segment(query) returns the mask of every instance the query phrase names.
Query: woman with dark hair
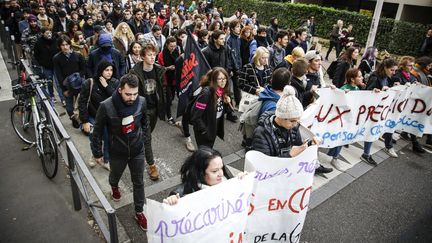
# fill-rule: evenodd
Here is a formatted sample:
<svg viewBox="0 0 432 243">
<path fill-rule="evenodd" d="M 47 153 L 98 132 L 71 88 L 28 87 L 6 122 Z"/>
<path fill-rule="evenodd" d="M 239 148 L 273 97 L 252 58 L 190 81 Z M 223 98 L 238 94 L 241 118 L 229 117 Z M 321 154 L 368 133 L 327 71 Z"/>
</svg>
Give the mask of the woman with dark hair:
<svg viewBox="0 0 432 243">
<path fill-rule="evenodd" d="M 346 52 L 342 54 L 338 61 L 335 71 L 334 76 L 332 83 L 338 88 L 342 87 L 345 83 L 345 75 L 347 70 L 354 67 L 355 63 L 355 61 L 357 58 L 360 50 L 354 47 L 349 47 L 346 51 Z"/>
<path fill-rule="evenodd" d="M 91 132 L 91 128 L 95 122 L 95 119 L 97 111 L 101 102 L 112 96 L 112 93 L 117 89 L 119 82 L 114 76 L 114 67 L 112 63 L 104 60 L 98 64 L 96 75 L 92 78 L 86 80 L 83 84 L 78 102 L 79 113 L 82 124 L 81 130 L 86 134 L 90 134 L 90 145 L 93 150 Z M 103 167 L 109 170 L 109 159 L 108 134 L 106 130 L 104 133 L 104 163 Z M 93 160 L 88 164 L 92 167 L 95 166 L 95 162 Z"/>
<path fill-rule="evenodd" d="M 366 90 L 380 90 L 385 91 L 393 85 L 392 79 L 394 75 L 397 68 L 397 64 L 395 60 L 391 58 L 387 58 L 378 67 L 376 71 L 372 73 L 366 86 Z M 393 150 L 393 144 L 392 133 L 384 133 L 382 137 L 384 138 L 385 147 L 384 151 L 392 157 L 396 158 L 398 157 L 397 153 Z"/>
<path fill-rule="evenodd" d="M 162 51 L 158 55 L 158 63 L 162 66 L 166 67 L 167 69 L 164 76 L 164 92 L 166 100 L 166 108 L 165 106 L 166 112 L 167 120 L 170 125 L 174 125 L 175 123 L 173 118 L 171 114 L 171 109 L 172 101 L 175 96 L 176 87 L 175 70 L 175 63 L 176 59 L 181 55 L 178 47 L 177 49 L 177 41 L 175 37 L 171 36 L 167 38 Z"/>
<path fill-rule="evenodd" d="M 340 88 L 346 92 L 353 91 L 357 91 L 364 87 L 362 73 L 360 69 L 356 68 L 352 68 L 347 71 L 345 77 L 347 83 Z M 342 148 L 342 146 L 339 146 L 329 149 L 327 155 L 332 156 L 331 165 L 340 171 L 344 171 L 338 158 Z M 363 154 L 361 156 L 361 160 L 373 166 L 377 166 L 376 161 L 372 157 L 370 153 L 371 152 L 372 142 L 364 142 Z M 379 92 L 378 89 L 374 91 Z"/>
<path fill-rule="evenodd" d="M 140 43 L 136 41 L 132 41 L 134 42 L 131 42 L 129 47 L 126 59 L 127 70 L 129 70 L 133 68 L 138 62 L 142 61 L 142 58 L 140 54 L 142 47 Z"/>
<path fill-rule="evenodd" d="M 366 49 L 366 50 L 362 57 L 362 59 L 358 67 L 362 73 L 362 74 L 364 78 L 364 83 L 368 83 L 367 82 L 371 73 L 375 70 L 377 66 L 377 62 L 376 59 L 378 55 L 378 50 L 375 46 L 371 46 Z"/>
<path fill-rule="evenodd" d="M 224 138 L 224 103 L 228 104 L 232 103 L 229 96 L 229 76 L 225 69 L 220 67 L 215 67 L 204 76 L 200 82 L 200 85 L 202 89 L 200 93 L 197 97 L 193 103 L 192 101 L 189 108 L 190 112 L 190 121 L 193 126 L 195 137 L 198 147 L 202 146 L 213 147 L 216 137 Z"/>
<path fill-rule="evenodd" d="M 80 28 L 79 29 L 79 24 L 75 22 L 71 21 L 70 23 L 69 21 L 69 24 L 67 28 L 67 34 L 70 39 L 73 39 L 75 35 L 75 34 Z"/>
<path fill-rule="evenodd" d="M 207 188 L 207 187 L 216 185 L 228 179 L 227 177 L 229 172 L 223 162 L 221 154 L 216 150 L 203 146 L 186 159 L 180 170 L 182 184 L 175 190 L 171 192 L 169 197 L 163 200 L 163 202 L 172 205 L 176 204 L 179 198 L 191 193 Z"/>
</svg>

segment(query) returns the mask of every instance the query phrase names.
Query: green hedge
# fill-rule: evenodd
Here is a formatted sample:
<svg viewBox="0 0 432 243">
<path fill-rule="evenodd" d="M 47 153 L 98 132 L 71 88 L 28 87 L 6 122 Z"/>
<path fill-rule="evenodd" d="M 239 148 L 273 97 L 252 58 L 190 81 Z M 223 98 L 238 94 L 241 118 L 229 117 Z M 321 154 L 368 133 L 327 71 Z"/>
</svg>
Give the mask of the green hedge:
<svg viewBox="0 0 432 243">
<path fill-rule="evenodd" d="M 344 25 L 353 24 L 355 40 L 364 46 L 366 43 L 371 22 L 371 17 L 354 12 L 326 7 L 321 7 L 316 5 L 283 3 L 252 0 L 241 0 L 237 1 L 229 0 L 217 0 L 215 5 L 224 7 L 224 14 L 226 18 L 233 14 L 237 8 L 241 8 L 244 12 L 248 14 L 252 11 L 257 12 L 258 18 L 263 25 L 268 25 L 270 17 L 277 17 L 282 28 L 293 29 L 298 28 L 306 20 L 309 15 L 314 15 L 317 26 L 317 34 L 319 37 L 328 38 L 333 26 L 339 18 L 344 21 Z M 401 55 L 412 55 L 416 56 L 423 40 L 428 27 L 421 24 L 412 23 L 386 18 L 381 18 L 379 23 L 377 35 L 375 41 L 375 46 L 381 50 L 385 49 L 391 53 Z M 186 4 L 190 4 L 190 1 L 186 1 Z"/>
</svg>

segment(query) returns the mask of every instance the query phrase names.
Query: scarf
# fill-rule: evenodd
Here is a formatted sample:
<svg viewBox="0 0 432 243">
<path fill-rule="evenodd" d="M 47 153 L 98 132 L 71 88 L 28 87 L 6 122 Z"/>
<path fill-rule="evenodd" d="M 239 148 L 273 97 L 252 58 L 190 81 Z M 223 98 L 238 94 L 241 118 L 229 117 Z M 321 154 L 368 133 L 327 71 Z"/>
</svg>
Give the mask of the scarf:
<svg viewBox="0 0 432 243">
<path fill-rule="evenodd" d="M 409 82 L 410 80 L 410 75 L 407 71 L 403 70 L 401 71 L 403 72 L 401 72 L 405 79 Z"/>
<path fill-rule="evenodd" d="M 124 118 L 133 115 L 136 111 L 138 107 L 139 101 L 138 97 L 131 106 L 124 103 L 118 91 L 114 91 L 112 95 L 112 98 L 114 106 L 118 114 L 121 118 Z"/>
</svg>

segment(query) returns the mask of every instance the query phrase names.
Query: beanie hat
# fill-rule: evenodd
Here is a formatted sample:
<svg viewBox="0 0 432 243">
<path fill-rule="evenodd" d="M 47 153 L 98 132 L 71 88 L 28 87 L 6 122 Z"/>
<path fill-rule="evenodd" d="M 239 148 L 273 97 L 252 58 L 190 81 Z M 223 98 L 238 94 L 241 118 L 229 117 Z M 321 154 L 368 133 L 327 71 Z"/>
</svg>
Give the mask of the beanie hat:
<svg viewBox="0 0 432 243">
<path fill-rule="evenodd" d="M 306 59 L 309 61 L 313 60 L 314 59 L 319 59 L 317 58 L 321 59 L 321 56 L 320 56 L 318 51 L 315 50 L 311 50 L 307 52 L 304 57 Z"/>
<path fill-rule="evenodd" d="M 32 15 L 29 15 L 27 19 L 29 23 L 30 22 L 36 22 L 37 21 L 37 17 L 36 16 L 31 14 Z"/>
<path fill-rule="evenodd" d="M 99 37 L 98 41 L 98 45 L 101 47 L 108 46 L 112 46 L 112 39 L 111 34 L 107 33 L 102 33 Z"/>
<path fill-rule="evenodd" d="M 284 119 L 290 119 L 299 118 L 302 116 L 303 112 L 303 107 L 299 100 L 298 100 L 295 95 L 296 93 L 295 88 L 289 85 L 286 85 L 283 90 L 283 93 L 280 98 L 276 105 L 276 109 L 275 116 Z"/>
</svg>

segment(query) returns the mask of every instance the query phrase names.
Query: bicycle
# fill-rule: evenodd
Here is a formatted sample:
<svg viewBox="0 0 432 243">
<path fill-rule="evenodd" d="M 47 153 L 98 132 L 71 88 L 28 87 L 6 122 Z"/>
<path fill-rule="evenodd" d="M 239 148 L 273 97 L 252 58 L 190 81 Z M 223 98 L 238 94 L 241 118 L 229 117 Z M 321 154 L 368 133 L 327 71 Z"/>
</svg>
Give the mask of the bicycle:
<svg viewBox="0 0 432 243">
<path fill-rule="evenodd" d="M 41 86 L 46 86 L 51 80 L 37 79 L 32 82 L 22 82 L 12 87 L 13 93 L 17 100 L 17 104 L 11 109 L 11 120 L 13 128 L 16 133 L 21 140 L 30 146 L 25 149 L 36 147 L 37 153 L 41 160 L 44 173 L 50 179 L 54 178 L 56 175 L 58 167 L 58 152 L 57 145 L 53 130 L 52 122 L 50 119 L 47 109 L 37 95 L 38 90 L 43 93 Z"/>
</svg>

